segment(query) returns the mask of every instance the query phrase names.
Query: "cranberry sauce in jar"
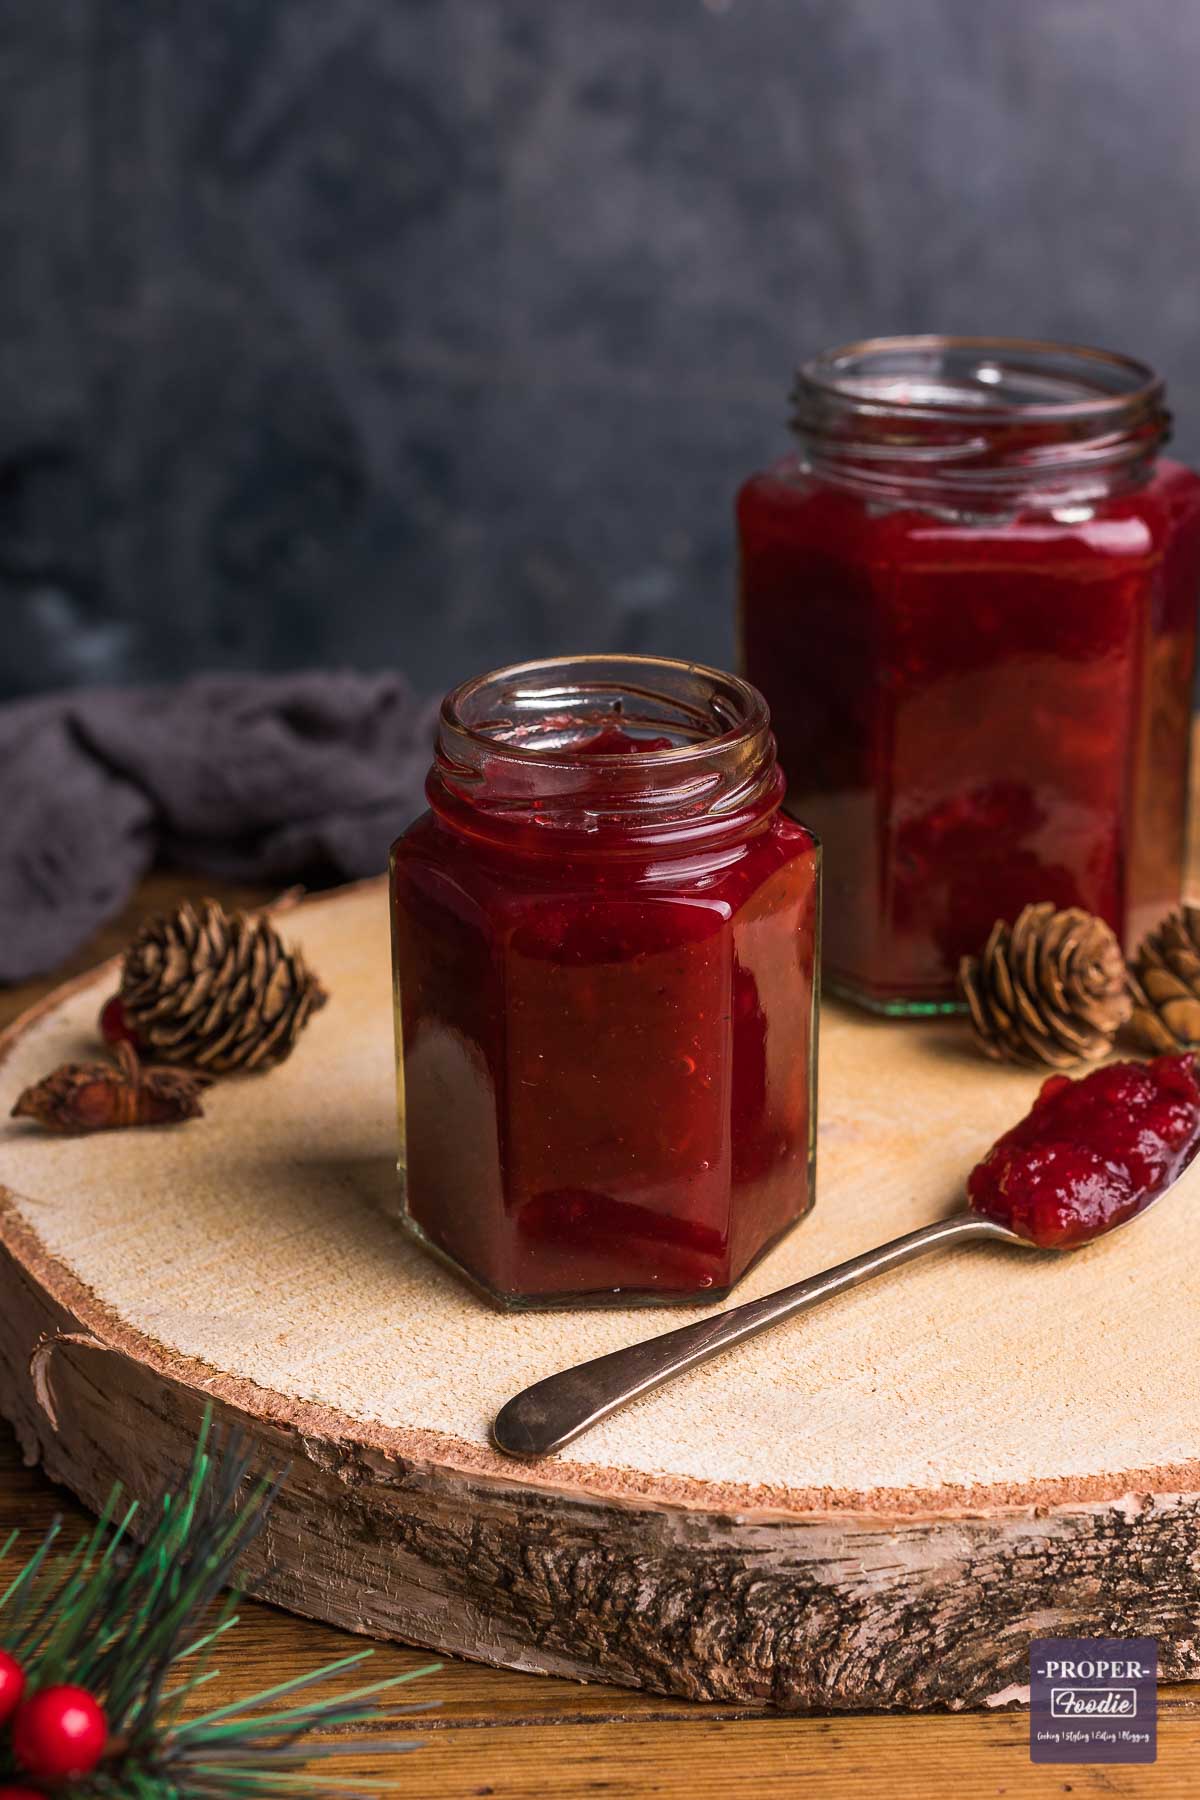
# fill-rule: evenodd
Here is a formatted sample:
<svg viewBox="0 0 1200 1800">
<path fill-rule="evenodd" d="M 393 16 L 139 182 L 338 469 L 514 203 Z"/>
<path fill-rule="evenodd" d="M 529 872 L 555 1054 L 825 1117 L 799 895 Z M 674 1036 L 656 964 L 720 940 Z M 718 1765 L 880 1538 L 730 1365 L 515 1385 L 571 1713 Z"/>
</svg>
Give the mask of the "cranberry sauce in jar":
<svg viewBox="0 0 1200 1800">
<path fill-rule="evenodd" d="M 392 900 L 398 1043 L 404 1097 L 405 1219 L 418 1236 L 503 1305 L 717 1299 L 812 1205 L 819 850 L 810 832 L 780 812 L 783 784 L 763 699 L 749 684 L 707 668 L 649 658 L 596 656 L 519 665 L 462 685 L 443 703 L 427 811 L 392 847 Z"/>
<path fill-rule="evenodd" d="M 791 806 L 822 836 L 826 885 L 825 982 L 876 1010 L 905 1013 L 952 1009 L 957 961 L 983 944 L 993 922 L 1036 900 L 1082 907 L 1107 919 L 1128 948 L 1180 898 L 1196 602 L 1200 576 L 1200 478 L 1157 453 L 1168 432 L 1162 384 L 1144 365 L 1102 352 L 1009 340 L 915 338 L 872 341 L 822 356 L 801 370 L 795 394 L 799 454 L 745 483 L 738 500 L 744 669 L 769 699 Z"/>
</svg>

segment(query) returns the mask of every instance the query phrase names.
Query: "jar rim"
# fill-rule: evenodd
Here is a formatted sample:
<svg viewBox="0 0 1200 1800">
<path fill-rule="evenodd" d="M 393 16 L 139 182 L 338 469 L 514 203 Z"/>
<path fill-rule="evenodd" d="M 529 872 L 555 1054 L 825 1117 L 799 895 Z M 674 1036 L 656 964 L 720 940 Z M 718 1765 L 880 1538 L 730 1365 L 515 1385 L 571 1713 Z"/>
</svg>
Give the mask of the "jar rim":
<svg viewBox="0 0 1200 1800">
<path fill-rule="evenodd" d="M 1102 499 L 1144 479 L 1171 428 L 1163 381 L 1148 365 L 1117 352 L 1023 337 L 925 335 L 868 339 L 823 352 L 800 368 L 794 384 L 792 425 L 804 447 L 805 461 L 820 477 L 886 505 L 909 505 L 948 512 L 959 518 L 992 517 L 1016 507 L 1046 508 Z"/>
<path fill-rule="evenodd" d="M 566 849 L 579 856 L 677 855 L 727 847 L 773 815 L 784 790 L 765 700 L 749 682 L 703 663 L 634 654 L 555 656 L 514 664 L 462 683 L 443 702 L 437 746 L 426 789 L 432 809 L 446 824 L 540 857 Z M 670 747 L 607 752 L 586 747 L 612 725 L 659 740 L 669 735 Z"/>
<path fill-rule="evenodd" d="M 640 768 L 673 766 L 708 757 L 747 741 L 770 728 L 769 708 L 758 689 L 738 676 L 697 661 L 631 653 L 562 654 L 502 666 L 460 683 L 446 694 L 440 709 L 440 725 L 493 757 L 499 756 L 530 767 L 573 767 L 583 763 L 597 770 L 609 766 L 631 773 Z M 664 671 L 706 681 L 742 713 L 729 728 L 671 748 L 617 753 L 571 751 L 569 746 L 542 748 L 509 740 L 468 721 L 463 712 L 469 702 L 490 687 L 508 683 L 514 699 L 521 699 L 521 682 L 533 682 L 538 675 L 559 674 L 559 684 L 539 690 L 550 698 L 560 692 L 565 699 L 587 685 L 586 674 L 604 669 L 631 671 L 634 681 L 608 683 L 624 692 L 642 692 L 648 699 L 664 697 L 650 687 L 642 687 L 637 678 Z M 584 681 L 566 682 L 560 678 L 569 669 L 583 670 Z"/>
<path fill-rule="evenodd" d="M 1125 354 L 1093 346 L 1022 337 L 933 334 L 870 337 L 821 352 L 800 365 L 796 379 L 796 396 L 805 392 L 867 412 L 893 412 L 937 422 L 957 423 L 966 418 L 982 420 L 1016 417 L 1025 422 L 1066 423 L 1094 418 L 1099 420 L 1159 408 L 1163 402 L 1165 383 L 1149 364 Z M 953 402 L 900 398 L 866 392 L 854 387 L 852 369 L 880 358 L 905 357 L 935 359 L 959 352 L 985 359 L 1021 358 L 1026 362 L 1077 366 L 1075 372 L 1082 393 L 1074 399 L 988 402 L 986 384 L 979 387 L 979 397 Z M 1097 376 L 1103 370 L 1122 384 L 1096 385 L 1088 392 L 1085 373 Z"/>
</svg>

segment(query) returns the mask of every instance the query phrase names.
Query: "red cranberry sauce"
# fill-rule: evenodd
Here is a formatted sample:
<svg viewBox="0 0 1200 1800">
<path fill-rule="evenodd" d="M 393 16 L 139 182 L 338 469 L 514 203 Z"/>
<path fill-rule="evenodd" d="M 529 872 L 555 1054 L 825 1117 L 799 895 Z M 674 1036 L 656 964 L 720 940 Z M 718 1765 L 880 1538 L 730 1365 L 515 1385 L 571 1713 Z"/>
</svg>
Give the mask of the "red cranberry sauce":
<svg viewBox="0 0 1200 1800">
<path fill-rule="evenodd" d="M 406 1118 L 406 1215 L 422 1236 L 501 1302 L 533 1304 L 572 1300 L 716 1298 L 811 1205 L 811 1109 L 818 852 L 811 834 L 777 810 L 783 783 L 773 765 L 723 823 L 705 810 L 718 790 L 703 758 L 669 778 L 690 788 L 682 816 L 678 789 L 657 790 L 659 751 L 680 749 L 678 737 L 634 736 L 611 720 L 564 743 L 558 717 L 553 746 L 561 782 L 575 781 L 567 806 L 541 773 L 515 757 L 471 786 L 443 767 L 430 777 L 431 809 L 393 847 L 393 921 Z"/>
<path fill-rule="evenodd" d="M 1190 695 L 1200 557 L 1200 483 L 1187 469 L 1163 460 L 1145 484 L 1086 506 L 964 522 L 910 504 L 883 505 L 788 466 L 753 478 L 740 493 L 741 629 L 746 675 L 766 693 L 789 787 L 788 803 L 820 836 L 825 852 L 826 979 L 867 1003 L 949 1002 L 958 958 L 982 945 L 996 917 L 1012 918 L 1031 900 L 1082 907 L 1107 919 L 1128 947 L 1180 897 Z"/>
<path fill-rule="evenodd" d="M 968 1178 L 968 1196 L 972 1211 L 1003 1223 L 1034 1245 L 1064 1248 L 1085 1243 L 1139 1213 L 1174 1180 L 1200 1147 L 1200 1089 L 1192 1056 L 1162 1057 L 1147 1064 L 1120 1062 L 1104 1066 L 1079 1081 L 1058 1074 L 1045 1081 L 1030 1113 L 1001 1138 Z"/>
<path fill-rule="evenodd" d="M 616 718 L 591 735 L 571 744 L 573 755 L 616 755 L 642 753 L 671 749 L 675 747 L 672 739 L 664 736 L 656 736 L 640 738 L 631 733 Z"/>
</svg>

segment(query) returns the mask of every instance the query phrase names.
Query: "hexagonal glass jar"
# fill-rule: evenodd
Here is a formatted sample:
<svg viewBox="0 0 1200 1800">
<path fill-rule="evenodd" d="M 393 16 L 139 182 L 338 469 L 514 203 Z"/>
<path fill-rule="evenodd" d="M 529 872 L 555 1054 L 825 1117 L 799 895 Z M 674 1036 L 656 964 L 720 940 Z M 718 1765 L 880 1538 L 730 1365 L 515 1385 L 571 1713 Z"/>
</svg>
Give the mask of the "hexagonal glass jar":
<svg viewBox="0 0 1200 1800">
<path fill-rule="evenodd" d="M 695 665 L 638 657 L 582 657 L 515 666 L 464 684 L 444 701 L 427 811 L 393 846 L 391 875 L 398 1060 L 402 1085 L 404 1220 L 419 1239 L 506 1307 L 718 1299 L 812 1205 L 819 852 L 812 834 L 779 811 L 783 788 L 764 702 L 745 681 Z"/>
<path fill-rule="evenodd" d="M 1197 592 L 1200 587 L 1200 478 L 1157 454 L 1169 429 L 1161 381 L 1144 364 L 1099 351 L 1005 339 L 877 339 L 819 356 L 799 373 L 795 395 L 799 453 L 747 481 L 738 498 L 743 668 L 769 699 L 792 806 L 825 844 L 825 984 L 879 1011 L 916 1013 L 953 1009 L 958 959 L 982 948 L 993 922 L 1041 900 L 1102 915 L 1130 950 L 1181 896 Z"/>
</svg>

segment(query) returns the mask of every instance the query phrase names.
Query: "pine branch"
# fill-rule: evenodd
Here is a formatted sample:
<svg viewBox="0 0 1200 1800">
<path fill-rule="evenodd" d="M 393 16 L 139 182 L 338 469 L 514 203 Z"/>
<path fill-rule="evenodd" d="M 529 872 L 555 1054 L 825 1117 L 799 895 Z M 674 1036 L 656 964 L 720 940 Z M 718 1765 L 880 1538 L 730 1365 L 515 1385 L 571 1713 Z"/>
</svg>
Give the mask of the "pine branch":
<svg viewBox="0 0 1200 1800">
<path fill-rule="evenodd" d="M 246 1443 L 236 1436 L 217 1444 L 207 1413 L 188 1477 L 179 1493 L 165 1495 L 140 1546 L 132 1534 L 141 1516 L 135 1504 L 121 1511 L 118 1489 L 92 1531 L 69 1552 L 58 1551 L 62 1523 L 57 1520 L 0 1596 L 0 1647 L 21 1662 L 31 1690 L 63 1683 L 84 1687 L 104 1709 L 110 1737 L 102 1759 L 91 1775 L 55 1791 L 60 1800 L 239 1800 L 353 1794 L 354 1784 L 329 1774 L 318 1789 L 304 1767 L 350 1754 L 396 1752 L 417 1747 L 411 1740 L 315 1739 L 313 1735 L 384 1723 L 419 1707 L 381 1707 L 380 1698 L 439 1664 L 319 1698 L 295 1698 L 364 1663 L 374 1652 L 364 1649 L 254 1695 L 184 1718 L 185 1705 L 217 1674 L 210 1659 L 237 1623 L 236 1594 L 229 1592 L 238 1562 L 263 1528 L 279 1482 L 255 1475 Z M 17 1773 L 8 1742 L 0 1732 L 0 1780 Z M 11 1553 L 15 1533 L 0 1554 Z"/>
</svg>

